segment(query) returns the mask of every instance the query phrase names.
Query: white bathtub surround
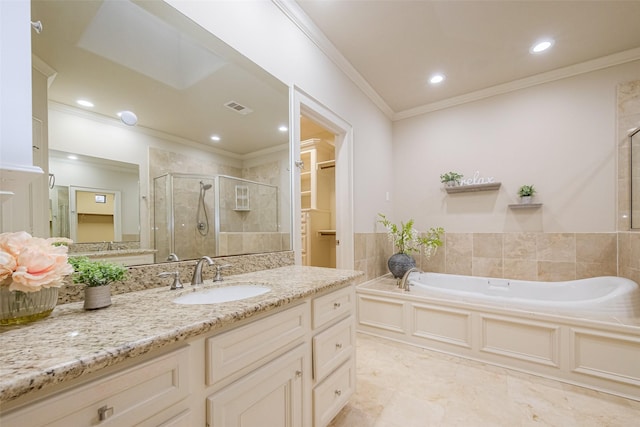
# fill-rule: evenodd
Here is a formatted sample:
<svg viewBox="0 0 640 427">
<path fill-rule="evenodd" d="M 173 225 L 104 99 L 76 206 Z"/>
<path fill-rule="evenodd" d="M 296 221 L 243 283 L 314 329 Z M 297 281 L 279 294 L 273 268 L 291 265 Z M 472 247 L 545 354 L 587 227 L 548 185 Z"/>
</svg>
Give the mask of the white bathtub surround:
<svg viewBox="0 0 640 427">
<path fill-rule="evenodd" d="M 640 417 L 640 403 L 630 400 L 543 378 L 460 358 L 358 333 L 357 344 L 357 391 L 348 404 L 331 423 L 329 427 L 419 427 L 430 426 L 453 427 L 553 426 L 594 426 L 624 427 L 635 425 Z"/>
<path fill-rule="evenodd" d="M 357 288 L 358 331 L 466 358 L 472 359 L 606 392 L 640 401 L 640 318 L 629 319 L 624 323 L 615 323 L 491 305 L 424 295 L 414 291 L 406 292 L 397 289 L 394 279 L 386 277 L 364 283 Z"/>
</svg>

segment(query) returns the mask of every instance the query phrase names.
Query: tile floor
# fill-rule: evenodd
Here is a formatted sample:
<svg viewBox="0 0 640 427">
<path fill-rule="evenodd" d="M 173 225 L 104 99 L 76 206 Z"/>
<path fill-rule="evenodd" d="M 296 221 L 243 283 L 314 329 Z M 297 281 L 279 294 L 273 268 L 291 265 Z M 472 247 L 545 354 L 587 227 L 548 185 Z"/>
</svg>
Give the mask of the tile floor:
<svg viewBox="0 0 640 427">
<path fill-rule="evenodd" d="M 510 370 L 450 356 L 358 333 L 357 346 L 357 390 L 346 407 L 333 420 L 329 427 L 429 427 L 433 426 L 490 427 L 542 426 L 565 427 L 623 427 L 640 426 L 640 402 L 630 400 Z"/>
</svg>

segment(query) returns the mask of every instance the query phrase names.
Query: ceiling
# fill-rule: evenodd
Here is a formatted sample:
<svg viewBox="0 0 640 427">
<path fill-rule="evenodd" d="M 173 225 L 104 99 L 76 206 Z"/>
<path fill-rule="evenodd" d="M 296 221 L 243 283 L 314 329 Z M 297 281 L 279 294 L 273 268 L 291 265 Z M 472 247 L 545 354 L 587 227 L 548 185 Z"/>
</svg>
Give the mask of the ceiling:
<svg viewBox="0 0 640 427">
<path fill-rule="evenodd" d="M 584 69 L 577 65 L 596 61 L 596 68 L 640 58 L 640 1 L 467 1 L 275 0 L 284 10 L 294 8 L 300 24 L 316 42 L 389 117 L 397 119 L 513 88 L 514 82 L 535 83 L 538 76 L 561 76 Z M 138 115 L 138 128 L 157 130 L 182 142 L 193 143 L 240 158 L 288 143 L 288 133 L 278 132 L 277 127 L 288 123 L 288 88 L 245 58 L 163 2 L 109 0 L 103 1 L 33 0 L 32 21 L 41 20 L 45 31 L 32 37 L 33 53 L 56 71 L 48 96 L 55 103 L 76 107 L 78 97 L 89 97 L 95 105 L 91 112 L 116 120 L 115 112 L 130 109 Z M 555 38 L 552 50 L 533 56 L 527 51 L 533 42 L 543 37 Z M 159 23 L 154 20 L 168 22 L 178 36 L 176 41 L 156 32 Z M 254 110 L 243 116 L 223 105 L 232 100 Z M 428 78 L 435 72 L 445 73 L 446 79 L 438 86 L 428 85 Z M 308 123 L 303 130 L 303 139 L 323 133 Z M 178 51 L 165 49 L 175 43 L 189 47 Z M 191 62 L 207 64 L 202 70 L 184 65 Z M 210 140 L 211 134 L 219 134 L 223 140 L 217 143 Z M 150 13 L 154 18 L 141 25 L 140 20 Z M 145 70 L 144 63 L 155 64 Z"/>
<path fill-rule="evenodd" d="M 280 125 L 288 125 L 288 87 L 267 73 L 163 2 L 108 0 L 77 1 L 63 0 L 33 0 L 32 5 L 32 21 L 41 21 L 44 27 L 41 34 L 32 33 L 32 53 L 55 71 L 54 77 L 48 91 L 49 100 L 62 105 L 77 108 L 76 99 L 83 98 L 93 101 L 94 107 L 85 109 L 104 118 L 118 120 L 116 113 L 123 110 L 133 111 L 138 117 L 137 129 L 159 131 L 163 137 L 174 141 L 192 144 L 238 158 L 245 158 L 271 149 L 288 145 L 288 132 L 277 131 Z M 244 115 L 225 106 L 231 100 L 253 111 Z M 210 140 L 214 133 L 222 139 L 218 143 Z"/>
<path fill-rule="evenodd" d="M 351 76 L 389 115 L 396 118 L 448 106 L 453 102 L 487 96 L 515 87 L 569 75 L 640 58 L 640 1 L 540 1 L 512 0 L 508 1 L 344 0 L 297 0 L 297 5 L 311 21 L 309 33 L 315 34 L 321 47 L 323 34 L 357 73 Z M 550 50 L 534 55 L 528 50 L 538 39 L 552 37 L 556 42 Z M 433 73 L 443 73 L 447 78 L 439 85 L 429 85 L 428 80 Z M 334 61 L 340 65 L 340 58 L 334 55 Z M 331 55 L 331 45 L 324 50 Z M 546 76 L 538 81 L 534 76 Z M 306 22 L 303 15 L 299 22 Z"/>
</svg>

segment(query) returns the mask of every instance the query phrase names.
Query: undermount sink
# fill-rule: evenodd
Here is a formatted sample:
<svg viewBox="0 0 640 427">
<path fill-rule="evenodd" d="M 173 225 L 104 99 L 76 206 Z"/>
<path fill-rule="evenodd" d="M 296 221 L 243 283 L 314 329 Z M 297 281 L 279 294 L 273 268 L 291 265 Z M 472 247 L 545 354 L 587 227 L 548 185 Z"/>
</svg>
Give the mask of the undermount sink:
<svg viewBox="0 0 640 427">
<path fill-rule="evenodd" d="M 181 296 L 173 300 L 174 303 L 191 305 L 204 304 L 211 304 L 228 302 L 240 300 L 256 296 L 262 295 L 271 291 L 268 287 L 252 284 L 238 284 L 217 288 L 191 292 Z"/>
</svg>

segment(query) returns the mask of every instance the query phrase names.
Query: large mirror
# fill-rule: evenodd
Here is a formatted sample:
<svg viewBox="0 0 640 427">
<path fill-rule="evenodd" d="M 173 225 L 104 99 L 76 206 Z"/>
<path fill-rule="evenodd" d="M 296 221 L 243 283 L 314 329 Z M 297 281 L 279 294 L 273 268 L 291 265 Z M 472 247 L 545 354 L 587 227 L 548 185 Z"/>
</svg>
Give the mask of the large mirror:
<svg viewBox="0 0 640 427">
<path fill-rule="evenodd" d="M 73 196 L 78 189 L 93 190 L 93 208 L 103 208 L 109 193 L 118 194 L 119 223 L 113 225 L 113 239 L 122 246 L 157 249 L 156 262 L 165 262 L 173 252 L 181 260 L 206 255 L 231 255 L 291 249 L 291 201 L 289 172 L 288 87 L 162 1 L 113 0 L 33 0 L 32 21 L 42 21 L 43 31 L 31 37 L 35 69 L 48 70 L 48 87 L 44 92 L 34 87 L 34 95 L 47 97 L 51 184 L 50 199 L 51 234 L 71 237 L 72 229 L 77 241 L 110 241 L 102 234 L 78 232 L 78 209 L 72 210 Z M 122 178 L 133 179 L 138 174 L 137 186 L 120 182 Z"/>
</svg>

